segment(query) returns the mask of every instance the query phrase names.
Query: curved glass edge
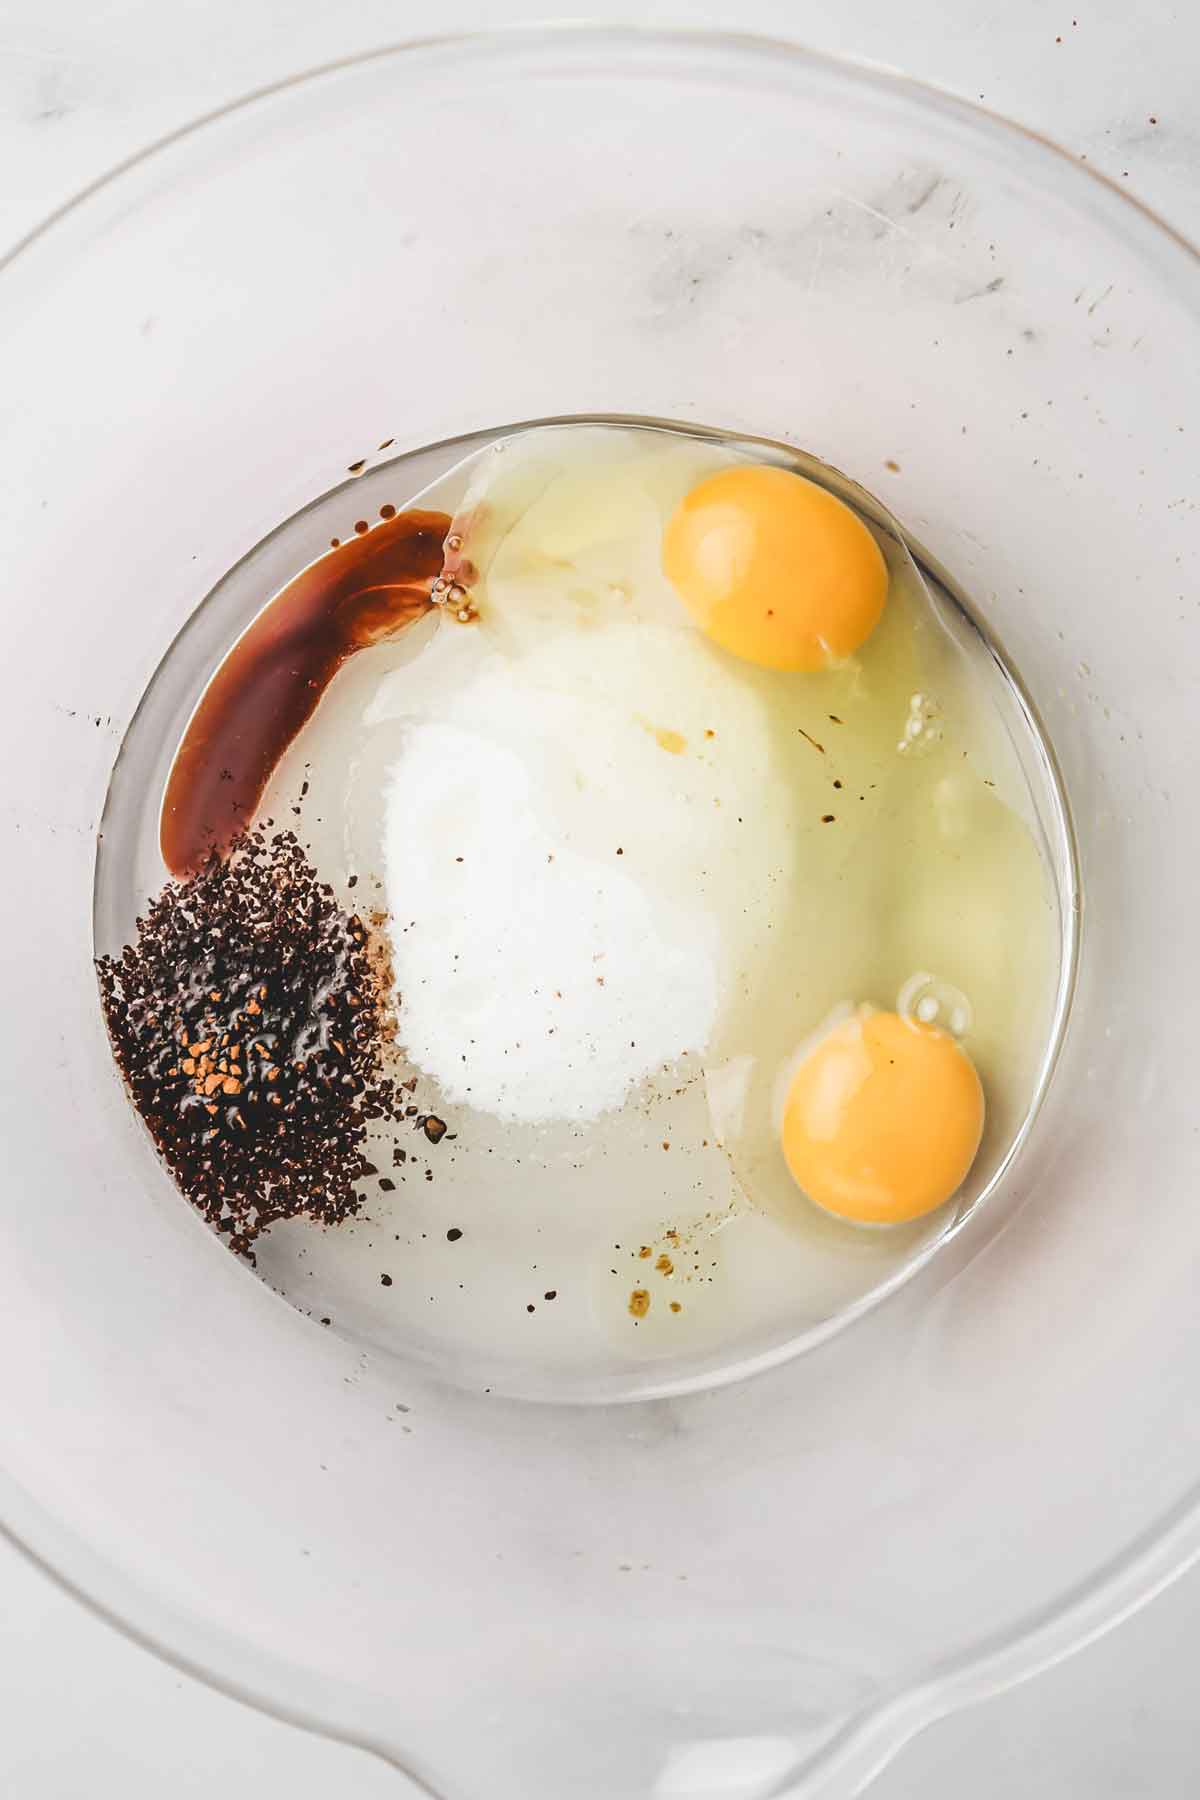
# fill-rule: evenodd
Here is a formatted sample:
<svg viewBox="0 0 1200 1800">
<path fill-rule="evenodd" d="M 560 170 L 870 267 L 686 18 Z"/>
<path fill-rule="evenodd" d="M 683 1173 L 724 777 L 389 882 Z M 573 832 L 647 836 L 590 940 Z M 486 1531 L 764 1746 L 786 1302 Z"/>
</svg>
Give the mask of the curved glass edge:
<svg viewBox="0 0 1200 1800">
<path fill-rule="evenodd" d="M 770 1790 L 764 1800 L 849 1800 L 864 1793 L 909 1741 L 940 1719 L 1011 1690 L 1073 1656 L 1133 1616 L 1200 1561 L 1200 1483 L 1169 1511 L 1163 1524 L 1140 1535 L 1126 1551 L 1103 1566 L 1096 1576 L 1056 1596 L 1008 1631 L 992 1636 L 971 1656 L 935 1665 L 907 1687 L 851 1720 L 816 1755 Z"/>
<path fill-rule="evenodd" d="M 1161 236 L 1189 258 L 1200 260 L 1200 247 L 1145 202 L 1044 133 L 936 84 L 878 62 L 816 50 L 797 41 L 762 33 L 629 22 L 621 25 L 598 24 L 581 18 L 512 23 L 480 30 L 431 34 L 402 40 L 325 62 L 255 88 L 160 136 L 116 163 L 55 208 L 0 255 L 1 274 L 127 174 L 201 132 L 252 107 L 319 80 L 416 52 L 490 53 L 522 44 L 538 45 L 558 40 L 576 44 L 615 45 L 738 52 L 847 75 L 885 91 L 923 100 L 944 114 L 1054 157 L 1108 199 L 1126 217 L 1134 215 L 1152 240 Z"/>
<path fill-rule="evenodd" d="M 433 1800 L 449 1800 L 431 1774 L 384 1736 L 385 1727 L 395 1732 L 395 1702 L 321 1679 L 284 1658 L 258 1656 L 232 1634 L 209 1625 L 194 1615 L 156 1600 L 149 1589 L 95 1553 L 74 1531 L 58 1522 L 32 1495 L 0 1468 L 0 1536 L 71 1599 L 131 1643 L 227 1699 L 251 1707 L 287 1725 L 374 1756 L 395 1768 Z"/>
<path fill-rule="evenodd" d="M 907 1686 L 848 1720 L 835 1736 L 770 1789 L 762 1800 L 855 1800 L 923 1729 L 961 1709 L 997 1697 L 1065 1660 L 1133 1616 L 1200 1560 L 1200 1483 L 1171 1510 L 1161 1527 L 1146 1532 L 1091 1580 L 1055 1597 L 1026 1620 L 989 1640 L 976 1654 L 932 1667 Z M 52 1518 L 38 1501 L 0 1470 L 0 1535 L 75 1601 L 132 1643 L 232 1701 L 249 1705 L 281 1722 L 374 1756 L 394 1768 L 433 1800 L 453 1800 L 435 1776 L 395 1744 L 396 1714 L 394 1702 L 328 1682 L 279 1657 L 259 1657 L 233 1636 L 154 1599 L 151 1592 L 96 1555 L 84 1540 Z"/>
<path fill-rule="evenodd" d="M 1200 1558 L 1200 1491 L 1197 1484 L 1164 1519 L 1086 1584 L 1046 1606 L 973 1654 L 932 1672 L 848 1725 L 806 1765 L 777 1785 L 768 1800 L 814 1800 L 859 1794 L 913 1736 L 941 1716 L 1017 1685 L 1104 1634 L 1144 1605 Z M 561 23 L 414 39 L 334 61 L 263 86 L 164 135 L 92 181 L 0 256 L 0 274 L 36 249 L 129 172 L 233 114 L 322 77 L 421 49 L 485 50 L 560 36 L 578 42 L 640 43 L 742 51 L 854 76 L 870 86 L 918 97 L 973 128 L 1033 149 L 1070 167 L 1121 219 L 1138 225 L 1143 237 L 1197 274 L 1200 250 L 1154 210 L 1044 135 L 929 83 L 863 62 L 816 52 L 788 40 L 730 32 Z M 279 1659 L 253 1659 L 237 1640 L 156 1604 L 147 1589 L 103 1561 L 0 1469 L 0 1531 L 63 1589 L 128 1638 L 215 1690 L 289 1723 L 380 1756 L 436 1796 L 438 1788 L 364 1726 L 361 1703 L 341 1712 L 327 1683 L 312 1705 L 297 1697 L 307 1683 L 301 1671 Z"/>
</svg>

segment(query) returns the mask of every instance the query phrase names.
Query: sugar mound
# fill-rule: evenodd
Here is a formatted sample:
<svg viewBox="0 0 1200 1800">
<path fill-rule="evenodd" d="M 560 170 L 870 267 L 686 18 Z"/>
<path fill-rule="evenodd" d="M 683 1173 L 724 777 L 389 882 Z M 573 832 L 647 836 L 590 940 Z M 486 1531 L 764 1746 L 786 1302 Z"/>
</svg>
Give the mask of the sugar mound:
<svg viewBox="0 0 1200 1800">
<path fill-rule="evenodd" d="M 615 843 L 605 857 L 573 849 L 553 827 L 553 770 L 461 722 L 415 721 L 396 766 L 387 799 L 385 859 L 402 1038 L 411 1062 L 436 1080 L 447 1099 L 517 1122 L 588 1121 L 623 1103 L 637 1083 L 707 1045 L 719 1000 L 717 924 L 698 906 L 689 909 L 642 882 Z"/>
</svg>

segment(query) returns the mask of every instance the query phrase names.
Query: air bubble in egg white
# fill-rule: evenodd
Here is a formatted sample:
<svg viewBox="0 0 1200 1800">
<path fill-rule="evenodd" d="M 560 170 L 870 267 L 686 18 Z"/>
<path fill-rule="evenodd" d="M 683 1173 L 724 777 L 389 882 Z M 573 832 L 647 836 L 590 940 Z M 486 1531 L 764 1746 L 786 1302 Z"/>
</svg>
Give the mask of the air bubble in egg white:
<svg viewBox="0 0 1200 1800">
<path fill-rule="evenodd" d="M 930 1025 L 935 1025 L 961 1040 L 970 1031 L 973 1020 L 972 1008 L 965 994 L 956 986 L 926 971 L 917 971 L 903 984 L 897 996 L 896 1009 L 899 1016 Z"/>
</svg>

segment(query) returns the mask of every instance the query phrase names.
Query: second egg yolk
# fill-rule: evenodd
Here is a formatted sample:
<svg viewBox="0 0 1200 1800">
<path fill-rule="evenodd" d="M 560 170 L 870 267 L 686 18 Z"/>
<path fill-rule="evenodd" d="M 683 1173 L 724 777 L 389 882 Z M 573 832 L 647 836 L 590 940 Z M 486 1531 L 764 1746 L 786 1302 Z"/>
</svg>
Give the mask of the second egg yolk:
<svg viewBox="0 0 1200 1800">
<path fill-rule="evenodd" d="M 835 665 L 856 651 L 879 623 L 889 581 L 885 561 L 868 528 L 846 504 L 817 484 L 780 467 L 752 465 L 729 467 L 701 481 L 685 495 L 668 522 L 664 535 L 662 562 L 665 575 L 701 628 L 721 647 L 759 666 L 786 671 L 812 671 Z"/>
<path fill-rule="evenodd" d="M 915 1219 L 945 1203 L 963 1183 L 977 1152 L 983 1130 L 984 1098 L 976 1068 L 956 1040 L 943 1030 L 889 1013 L 861 1010 L 823 1036 L 798 1066 L 787 1093 L 781 1134 L 783 1152 L 792 1176 L 815 1204 L 834 1214 L 863 1223 L 896 1223 Z"/>
</svg>

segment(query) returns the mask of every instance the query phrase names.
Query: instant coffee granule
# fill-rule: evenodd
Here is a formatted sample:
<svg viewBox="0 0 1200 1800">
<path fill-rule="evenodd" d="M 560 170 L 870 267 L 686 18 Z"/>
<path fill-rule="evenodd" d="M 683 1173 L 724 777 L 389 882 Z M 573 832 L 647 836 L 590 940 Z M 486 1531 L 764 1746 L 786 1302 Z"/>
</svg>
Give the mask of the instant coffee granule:
<svg viewBox="0 0 1200 1800">
<path fill-rule="evenodd" d="M 377 1172 L 363 1151 L 371 1125 L 404 1117 L 413 1089 L 384 1074 L 393 1018 L 364 923 L 343 911 L 293 835 L 256 827 L 190 879 L 168 885 L 137 922 L 136 942 L 96 963 L 113 1052 L 135 1106 L 184 1196 L 251 1262 L 255 1237 L 274 1221 L 301 1216 L 334 1225 L 358 1212 L 364 1200 L 358 1184 Z"/>
</svg>

